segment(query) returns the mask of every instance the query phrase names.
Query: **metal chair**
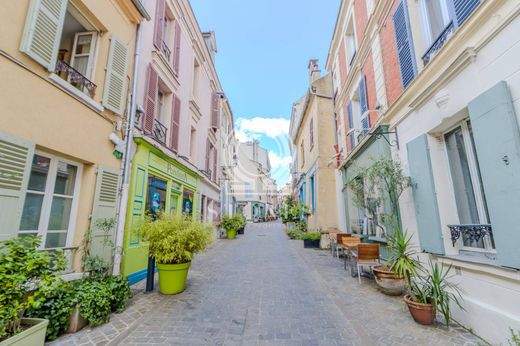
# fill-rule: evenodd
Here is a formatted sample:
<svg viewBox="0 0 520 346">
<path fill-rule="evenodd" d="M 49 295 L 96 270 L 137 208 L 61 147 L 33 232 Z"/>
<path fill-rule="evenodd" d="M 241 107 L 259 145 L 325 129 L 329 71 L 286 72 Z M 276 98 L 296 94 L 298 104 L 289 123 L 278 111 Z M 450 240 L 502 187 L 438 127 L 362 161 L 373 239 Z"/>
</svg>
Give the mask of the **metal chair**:
<svg viewBox="0 0 520 346">
<path fill-rule="evenodd" d="M 361 283 L 361 267 L 365 265 L 366 266 L 372 267 L 380 264 L 380 248 L 379 244 L 365 243 L 360 243 L 357 247 L 357 258 L 358 282 Z"/>
</svg>

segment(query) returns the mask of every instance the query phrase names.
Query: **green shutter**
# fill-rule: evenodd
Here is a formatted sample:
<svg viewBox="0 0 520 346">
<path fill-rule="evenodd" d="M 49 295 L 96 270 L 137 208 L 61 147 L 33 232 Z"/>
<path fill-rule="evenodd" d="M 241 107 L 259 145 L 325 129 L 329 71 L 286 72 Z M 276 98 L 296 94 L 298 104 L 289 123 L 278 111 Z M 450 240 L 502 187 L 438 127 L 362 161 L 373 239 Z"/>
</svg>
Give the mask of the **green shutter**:
<svg viewBox="0 0 520 346">
<path fill-rule="evenodd" d="M 7 134 L 0 133 L 0 241 L 6 240 L 16 236 L 18 231 L 25 198 L 25 194 L 30 174 L 32 160 L 34 152 L 34 144 Z"/>
<path fill-rule="evenodd" d="M 431 164 L 427 135 L 425 134 L 408 143 L 407 146 L 409 167 L 411 176 L 416 218 L 421 248 L 424 251 L 437 254 L 445 254 L 444 245 L 442 237 L 442 228 L 440 222 L 436 193 Z"/>
<path fill-rule="evenodd" d="M 129 51 L 128 46 L 114 36 L 111 39 L 111 45 L 109 53 L 104 90 L 103 103 L 104 107 L 112 111 L 117 114 L 122 115 L 125 107 L 126 84 L 127 80 L 127 72 L 129 56 Z"/>
<path fill-rule="evenodd" d="M 469 103 L 468 107 L 484 191 L 497 252 L 497 258 L 500 264 L 509 267 L 520 268 L 520 251 L 518 247 L 520 243 L 519 217 L 520 213 L 520 133 L 517 120 L 513 106 L 511 95 L 506 82 L 502 81 Z"/>
<path fill-rule="evenodd" d="M 98 220 L 116 219 L 116 215 L 118 198 L 119 176 L 119 169 L 104 167 L 98 167 L 95 193 L 91 217 L 91 229 L 92 233 L 91 254 L 100 256 L 107 260 L 111 260 L 112 256 L 112 248 L 109 243 L 114 241 L 115 225 L 108 233 L 97 226 Z"/>
<path fill-rule="evenodd" d="M 45 67 L 52 73 L 55 67 L 67 6 L 67 0 L 32 0 L 29 9 L 26 21 L 22 40 L 20 50 Z"/>
</svg>

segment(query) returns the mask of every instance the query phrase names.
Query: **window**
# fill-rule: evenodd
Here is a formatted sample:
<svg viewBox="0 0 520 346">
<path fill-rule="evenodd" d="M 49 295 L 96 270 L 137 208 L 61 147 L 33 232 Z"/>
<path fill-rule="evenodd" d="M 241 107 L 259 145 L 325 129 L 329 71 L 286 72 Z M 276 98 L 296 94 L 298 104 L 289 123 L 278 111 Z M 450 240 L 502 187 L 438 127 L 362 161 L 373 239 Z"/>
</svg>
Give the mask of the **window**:
<svg viewBox="0 0 520 346">
<path fill-rule="evenodd" d="M 311 151 L 314 145 L 314 133 L 313 118 L 311 118 L 309 126 L 310 136 L 310 149 Z"/>
<path fill-rule="evenodd" d="M 149 174 L 148 183 L 148 198 L 146 204 L 146 209 L 149 214 L 152 218 L 157 217 L 158 213 L 162 212 L 166 210 L 166 202 L 167 182 L 164 180 Z"/>
<path fill-rule="evenodd" d="M 191 158 L 192 162 L 195 162 L 196 157 L 197 141 L 197 131 L 195 127 L 191 127 L 190 136 L 190 160 Z"/>
<path fill-rule="evenodd" d="M 192 95 L 194 100 L 197 101 L 199 100 L 199 95 L 200 75 L 200 65 L 197 60 L 194 60 L 194 65 L 193 84 Z"/>
<path fill-rule="evenodd" d="M 347 27 L 345 37 L 346 58 L 349 65 L 351 65 L 355 57 L 356 53 L 356 41 L 355 36 L 354 21 L 352 17 L 347 25 Z"/>
<path fill-rule="evenodd" d="M 304 141 L 302 141 L 300 147 L 301 162 L 301 166 L 303 167 L 305 163 L 305 152 Z"/>
<path fill-rule="evenodd" d="M 19 231 L 19 236 L 34 235 L 41 235 L 43 239 L 44 248 L 56 248 L 65 247 L 72 238 L 71 234 L 75 223 L 75 215 L 82 165 L 44 153 L 36 153 L 33 158 L 29 181 Z"/>
<path fill-rule="evenodd" d="M 438 38 L 449 23 L 450 22 L 447 5 L 445 0 L 421 0 L 421 11 L 423 22 L 423 27 L 427 44 L 430 45 Z"/>
<path fill-rule="evenodd" d="M 487 224 L 489 220 L 486 203 L 481 180 L 477 157 L 476 158 L 471 125 L 469 122 L 465 121 L 459 126 L 445 135 L 445 140 L 447 153 L 455 198 L 460 224 Z M 464 247 L 490 250 L 494 248 L 494 242 L 492 236 L 488 235 L 478 241 L 471 240 L 464 232 L 462 235 L 462 242 Z"/>
<path fill-rule="evenodd" d="M 98 35 L 95 29 L 73 6 L 69 4 L 65 17 L 59 45 L 59 51 L 56 66 L 56 74 L 68 82 L 79 90 L 93 98 L 96 86 L 91 81 L 93 77 L 94 66 Z"/>
<path fill-rule="evenodd" d="M 156 119 L 162 124 L 164 124 L 165 120 L 165 116 L 164 103 L 165 96 L 163 92 L 161 91 L 158 92 L 157 103 L 157 110 Z"/>
</svg>

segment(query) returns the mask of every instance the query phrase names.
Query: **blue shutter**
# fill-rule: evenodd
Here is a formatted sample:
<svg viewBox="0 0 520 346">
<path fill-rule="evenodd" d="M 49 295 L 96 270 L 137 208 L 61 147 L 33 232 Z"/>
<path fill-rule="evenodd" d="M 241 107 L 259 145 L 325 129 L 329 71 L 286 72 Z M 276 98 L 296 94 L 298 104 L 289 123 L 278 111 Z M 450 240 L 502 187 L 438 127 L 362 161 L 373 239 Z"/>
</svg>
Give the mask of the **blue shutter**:
<svg viewBox="0 0 520 346">
<path fill-rule="evenodd" d="M 444 245 L 442 237 L 442 227 L 441 227 L 434 181 L 427 138 L 425 134 L 407 143 L 408 161 L 411 176 L 416 218 L 421 249 L 424 251 L 437 254 L 445 254 Z"/>
<path fill-rule="evenodd" d="M 520 222 L 520 181 L 518 173 L 520 172 L 520 132 L 512 101 L 511 95 L 506 82 L 502 81 L 469 103 L 468 107 L 484 192 L 496 247 L 498 261 L 501 265 L 520 269 L 520 252 L 518 246 L 520 242 L 520 231 L 518 226 Z"/>
<path fill-rule="evenodd" d="M 411 32 L 410 27 L 407 7 L 406 0 L 401 0 L 393 15 L 393 19 L 396 42 L 397 46 L 398 60 L 399 61 L 401 77 L 403 88 L 406 88 L 415 77 L 417 73 Z"/>
<path fill-rule="evenodd" d="M 456 18 L 457 26 L 461 26 L 466 20 L 473 12 L 477 8 L 481 1 L 482 0 L 453 0 L 453 8 Z"/>
<path fill-rule="evenodd" d="M 353 115 L 352 102 L 349 102 L 347 109 L 348 117 L 348 124 L 349 128 L 353 128 Z"/>
</svg>

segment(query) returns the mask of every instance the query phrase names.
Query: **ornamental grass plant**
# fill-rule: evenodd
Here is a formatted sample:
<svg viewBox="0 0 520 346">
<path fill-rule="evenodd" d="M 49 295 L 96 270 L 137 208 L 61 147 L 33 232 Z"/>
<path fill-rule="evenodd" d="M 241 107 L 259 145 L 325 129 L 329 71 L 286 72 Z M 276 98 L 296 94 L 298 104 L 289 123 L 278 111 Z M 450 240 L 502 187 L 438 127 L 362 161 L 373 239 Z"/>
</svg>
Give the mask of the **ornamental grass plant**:
<svg viewBox="0 0 520 346">
<path fill-rule="evenodd" d="M 154 257 L 157 263 L 162 264 L 182 264 L 191 262 L 194 254 L 204 251 L 213 240 L 214 238 L 213 226 L 184 216 L 173 216 L 162 214 L 155 220 L 150 218 L 146 218 L 142 225 L 142 231 L 144 239 L 149 242 L 149 256 Z"/>
</svg>

